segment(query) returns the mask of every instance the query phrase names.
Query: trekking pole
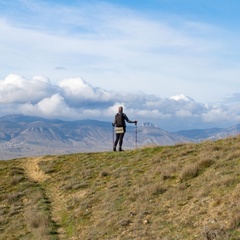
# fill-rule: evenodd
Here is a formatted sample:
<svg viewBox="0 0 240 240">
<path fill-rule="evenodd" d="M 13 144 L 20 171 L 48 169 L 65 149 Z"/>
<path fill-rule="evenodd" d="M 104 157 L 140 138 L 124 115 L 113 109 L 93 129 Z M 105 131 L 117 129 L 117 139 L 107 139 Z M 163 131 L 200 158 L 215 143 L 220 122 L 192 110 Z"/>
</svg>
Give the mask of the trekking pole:
<svg viewBox="0 0 240 240">
<path fill-rule="evenodd" d="M 112 125 L 112 139 L 113 149 L 114 147 L 114 125 Z"/>
<path fill-rule="evenodd" d="M 135 147 L 137 150 L 137 123 L 135 123 Z"/>
</svg>

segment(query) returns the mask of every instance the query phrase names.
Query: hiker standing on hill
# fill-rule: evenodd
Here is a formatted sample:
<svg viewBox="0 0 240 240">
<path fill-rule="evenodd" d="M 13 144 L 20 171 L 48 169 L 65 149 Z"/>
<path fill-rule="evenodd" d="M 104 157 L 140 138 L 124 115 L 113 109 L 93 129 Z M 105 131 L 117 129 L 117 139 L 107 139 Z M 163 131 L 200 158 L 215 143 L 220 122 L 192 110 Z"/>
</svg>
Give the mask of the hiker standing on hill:
<svg viewBox="0 0 240 240">
<path fill-rule="evenodd" d="M 136 120 L 134 121 L 129 120 L 126 114 L 124 113 L 123 112 L 123 108 L 121 105 L 118 109 L 118 113 L 115 116 L 114 122 L 112 124 L 113 128 L 115 125 L 116 135 L 116 139 L 113 144 L 113 151 L 116 151 L 116 148 L 119 141 L 119 151 L 123 151 L 122 147 L 124 135 L 126 131 L 126 120 L 129 123 L 135 123 L 135 125 L 137 125 L 137 121 Z"/>
</svg>

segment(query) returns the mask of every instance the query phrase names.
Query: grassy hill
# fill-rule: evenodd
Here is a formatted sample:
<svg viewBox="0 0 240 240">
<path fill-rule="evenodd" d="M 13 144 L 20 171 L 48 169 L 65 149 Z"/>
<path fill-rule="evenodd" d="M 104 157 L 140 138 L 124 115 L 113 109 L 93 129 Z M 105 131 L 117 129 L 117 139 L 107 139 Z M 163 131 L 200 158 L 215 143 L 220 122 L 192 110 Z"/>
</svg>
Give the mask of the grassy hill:
<svg viewBox="0 0 240 240">
<path fill-rule="evenodd" d="M 225 239 L 240 240 L 240 137 L 236 137 L 218 141 L 162 147 L 150 147 L 122 152 L 86 153 L 57 156 L 47 156 L 36 158 L 26 158 L 7 161 L 0 161 L 0 239 L 16 240 L 45 240 L 49 239 L 84 240 L 158 240 L 188 240 L 201 239 L 206 240 Z"/>
</svg>

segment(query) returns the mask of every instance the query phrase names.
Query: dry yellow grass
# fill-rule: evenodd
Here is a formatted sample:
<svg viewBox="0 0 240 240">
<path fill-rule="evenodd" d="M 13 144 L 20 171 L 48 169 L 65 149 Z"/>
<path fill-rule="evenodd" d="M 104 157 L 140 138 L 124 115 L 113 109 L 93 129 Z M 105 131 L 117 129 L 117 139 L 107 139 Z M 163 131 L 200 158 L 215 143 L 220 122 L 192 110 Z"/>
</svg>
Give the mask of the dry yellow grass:
<svg viewBox="0 0 240 240">
<path fill-rule="evenodd" d="M 54 239 L 105 240 L 109 239 L 132 240 L 196 240 L 213 240 L 217 239 L 240 240 L 240 137 L 235 137 L 213 142 L 204 142 L 200 144 L 189 144 L 161 147 L 153 146 L 125 152 L 85 153 L 57 156 L 47 156 L 40 158 L 27 158 L 0 162 L 0 239 Z"/>
</svg>

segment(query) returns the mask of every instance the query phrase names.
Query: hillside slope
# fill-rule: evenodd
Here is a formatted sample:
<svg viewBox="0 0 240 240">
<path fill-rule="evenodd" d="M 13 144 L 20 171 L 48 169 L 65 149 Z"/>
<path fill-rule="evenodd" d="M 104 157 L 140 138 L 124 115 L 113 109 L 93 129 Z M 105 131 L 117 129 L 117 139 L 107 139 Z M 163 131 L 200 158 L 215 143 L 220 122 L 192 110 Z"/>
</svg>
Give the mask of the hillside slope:
<svg viewBox="0 0 240 240">
<path fill-rule="evenodd" d="M 221 239 L 240 240 L 240 137 L 226 139 L 196 144 L 185 144 L 173 146 L 140 148 L 132 151 L 118 152 L 86 153 L 56 156 L 47 156 L 36 158 L 27 158 L 4 161 L 0 161 L 0 239 L 21 239 L 28 240 L 46 239 L 105 240 L 109 239 L 134 240 L 154 240 L 158 239 L 169 240 L 205 240 Z"/>
</svg>

